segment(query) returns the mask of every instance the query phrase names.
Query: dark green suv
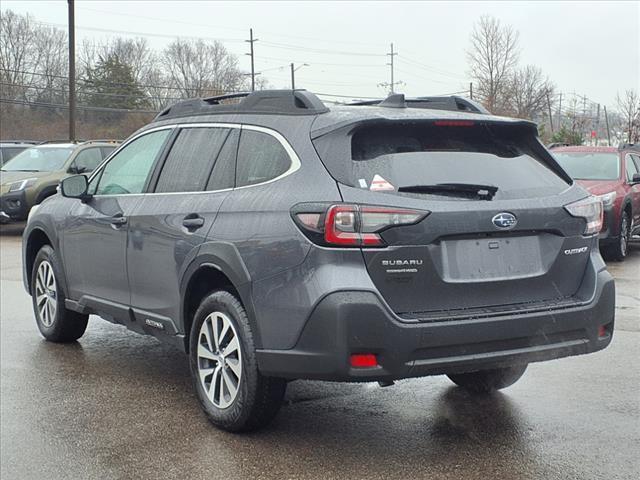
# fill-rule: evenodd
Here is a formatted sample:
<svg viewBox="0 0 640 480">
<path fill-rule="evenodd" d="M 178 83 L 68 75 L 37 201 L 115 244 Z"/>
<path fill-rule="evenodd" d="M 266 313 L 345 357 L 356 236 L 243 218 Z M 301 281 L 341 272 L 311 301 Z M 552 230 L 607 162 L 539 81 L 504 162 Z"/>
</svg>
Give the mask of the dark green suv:
<svg viewBox="0 0 640 480">
<path fill-rule="evenodd" d="M 60 180 L 72 174 L 87 174 L 93 171 L 117 146 L 119 141 L 97 140 L 78 143 L 63 143 L 53 142 L 34 146 L 23 151 L 4 164 L 0 170 L 0 222 L 18 221 L 26 219 L 32 206 L 38 204 L 55 193 Z"/>
</svg>

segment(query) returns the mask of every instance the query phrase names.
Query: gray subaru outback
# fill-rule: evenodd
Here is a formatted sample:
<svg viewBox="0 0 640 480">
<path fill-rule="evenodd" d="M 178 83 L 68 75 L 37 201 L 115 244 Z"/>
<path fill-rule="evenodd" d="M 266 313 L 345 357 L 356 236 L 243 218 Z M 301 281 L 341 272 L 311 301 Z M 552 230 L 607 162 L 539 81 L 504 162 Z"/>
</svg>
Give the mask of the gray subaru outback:
<svg viewBox="0 0 640 480">
<path fill-rule="evenodd" d="M 602 224 L 602 203 L 575 184 L 538 140 L 536 126 L 531 122 L 493 116 L 472 101 L 458 97 L 425 97 L 409 99 L 397 94 L 383 100 L 328 108 L 313 94 L 303 90 L 286 90 L 188 100 L 166 109 L 149 125 L 136 132 L 90 175 L 64 178 L 60 192 L 31 211 L 23 242 L 24 283 L 32 298 L 37 325 L 47 341 L 70 342 L 82 337 L 91 314 L 176 345 L 188 354 L 196 395 L 211 422 L 231 432 L 262 428 L 278 413 L 289 380 L 377 381 L 386 386 L 401 378 L 445 374 L 460 387 L 479 393 L 507 387 L 520 379 L 529 363 L 598 351 L 611 343 L 614 321 L 614 284 L 599 253 L 597 236 Z"/>
</svg>

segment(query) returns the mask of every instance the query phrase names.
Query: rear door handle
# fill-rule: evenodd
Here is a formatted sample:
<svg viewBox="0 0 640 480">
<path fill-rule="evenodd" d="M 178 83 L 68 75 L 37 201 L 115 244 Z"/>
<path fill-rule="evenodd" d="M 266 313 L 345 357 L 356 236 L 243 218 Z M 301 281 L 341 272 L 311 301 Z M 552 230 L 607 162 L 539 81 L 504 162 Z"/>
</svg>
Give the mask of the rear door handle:
<svg viewBox="0 0 640 480">
<path fill-rule="evenodd" d="M 205 222 L 203 218 L 196 214 L 190 214 L 185 217 L 182 222 L 183 226 L 189 230 L 193 230 L 203 227 Z"/>
<path fill-rule="evenodd" d="M 117 214 L 110 218 L 110 223 L 115 226 L 121 226 L 126 224 L 127 222 L 127 217 L 123 216 L 123 214 Z"/>
</svg>

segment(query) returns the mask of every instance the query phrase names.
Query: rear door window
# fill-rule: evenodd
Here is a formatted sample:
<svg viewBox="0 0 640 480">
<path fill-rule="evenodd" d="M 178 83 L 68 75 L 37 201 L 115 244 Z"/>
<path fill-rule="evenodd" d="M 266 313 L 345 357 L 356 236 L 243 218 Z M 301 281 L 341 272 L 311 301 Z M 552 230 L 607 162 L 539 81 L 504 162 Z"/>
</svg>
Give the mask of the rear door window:
<svg viewBox="0 0 640 480">
<path fill-rule="evenodd" d="M 235 183 L 236 158 L 240 133 L 239 128 L 233 128 L 229 134 L 217 158 L 212 171 L 209 177 L 206 187 L 206 191 L 213 191 L 233 188 Z"/>
<path fill-rule="evenodd" d="M 272 180 L 285 173 L 291 165 L 291 159 L 281 143 L 272 135 L 262 132 L 246 129 L 242 129 L 237 157 L 236 185 L 237 187 L 257 184 Z"/>
<path fill-rule="evenodd" d="M 197 128 L 183 128 L 179 133 L 170 150 L 158 179 L 155 190 L 157 192 L 183 192 L 202 191 L 206 183 L 215 161 L 230 131 L 229 128 L 199 127 Z"/>
</svg>

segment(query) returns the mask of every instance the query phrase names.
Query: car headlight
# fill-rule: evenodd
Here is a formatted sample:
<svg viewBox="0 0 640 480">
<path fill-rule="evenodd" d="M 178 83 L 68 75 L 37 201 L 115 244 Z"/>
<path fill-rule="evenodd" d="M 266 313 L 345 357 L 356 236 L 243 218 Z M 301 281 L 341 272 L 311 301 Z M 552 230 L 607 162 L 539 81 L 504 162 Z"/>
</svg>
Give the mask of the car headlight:
<svg viewBox="0 0 640 480">
<path fill-rule="evenodd" d="M 602 195 L 598 195 L 598 198 L 600 198 L 603 204 L 603 208 L 608 208 L 612 206 L 617 196 L 617 194 L 614 190 L 614 192 L 610 192 Z"/>
<path fill-rule="evenodd" d="M 37 180 L 37 178 L 29 178 L 27 179 L 10 183 L 9 186 L 9 192 L 14 192 L 21 191 L 35 184 Z"/>
<path fill-rule="evenodd" d="M 565 208 L 571 216 L 585 219 L 586 223 L 584 234 L 587 235 L 594 234 L 600 232 L 603 224 L 603 203 L 599 196 L 591 196 L 584 199 L 565 206 Z"/>
</svg>

